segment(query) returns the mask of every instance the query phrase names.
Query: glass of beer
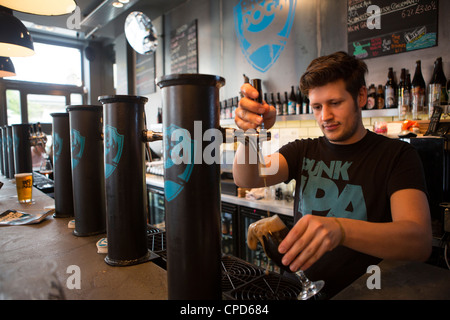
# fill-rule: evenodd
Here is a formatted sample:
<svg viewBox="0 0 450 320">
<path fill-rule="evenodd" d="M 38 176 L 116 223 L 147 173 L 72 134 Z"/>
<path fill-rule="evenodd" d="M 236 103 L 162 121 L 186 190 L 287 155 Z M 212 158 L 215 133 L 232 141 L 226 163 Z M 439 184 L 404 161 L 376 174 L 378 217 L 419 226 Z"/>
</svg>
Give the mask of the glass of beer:
<svg viewBox="0 0 450 320">
<path fill-rule="evenodd" d="M 33 203 L 32 196 L 32 190 L 33 186 L 32 182 L 33 180 L 32 173 L 17 173 L 19 174 L 15 174 L 17 193 L 19 203 L 27 203 L 25 204 Z"/>
<path fill-rule="evenodd" d="M 278 250 L 278 248 L 283 239 L 287 236 L 289 230 L 284 223 L 279 217 L 278 215 L 274 215 L 274 216 L 262 219 L 253 223 L 249 226 L 247 239 L 249 248 L 254 250 L 256 247 L 255 241 L 257 240 L 262 244 L 264 251 L 268 257 L 284 271 L 289 273 L 293 273 L 288 266 L 281 263 L 283 256 Z M 317 294 L 324 287 L 324 281 L 321 280 L 313 282 L 308 279 L 302 270 L 298 270 L 295 274 L 302 285 L 302 290 L 298 296 L 298 300 L 306 300 Z"/>
</svg>

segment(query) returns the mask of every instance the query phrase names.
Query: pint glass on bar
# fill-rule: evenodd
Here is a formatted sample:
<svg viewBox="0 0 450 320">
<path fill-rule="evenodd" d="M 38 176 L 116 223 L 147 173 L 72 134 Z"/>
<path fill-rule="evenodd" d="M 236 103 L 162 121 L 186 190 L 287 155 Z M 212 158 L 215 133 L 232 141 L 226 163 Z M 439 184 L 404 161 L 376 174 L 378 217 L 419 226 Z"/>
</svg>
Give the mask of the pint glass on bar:
<svg viewBox="0 0 450 320">
<path fill-rule="evenodd" d="M 15 174 L 17 193 L 19 203 L 32 203 L 32 173 L 17 173 L 19 174 Z"/>
</svg>

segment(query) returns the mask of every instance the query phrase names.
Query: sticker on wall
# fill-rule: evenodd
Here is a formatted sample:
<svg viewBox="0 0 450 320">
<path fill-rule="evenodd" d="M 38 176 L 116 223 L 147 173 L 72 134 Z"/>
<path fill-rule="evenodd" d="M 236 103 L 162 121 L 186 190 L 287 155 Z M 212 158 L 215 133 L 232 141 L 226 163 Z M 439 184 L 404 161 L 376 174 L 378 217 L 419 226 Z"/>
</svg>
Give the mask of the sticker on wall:
<svg viewBox="0 0 450 320">
<path fill-rule="evenodd" d="M 238 4 L 234 8 L 234 17 L 236 33 L 240 43 L 241 49 L 248 62 L 257 70 L 261 72 L 266 72 L 276 62 L 287 43 L 290 34 L 294 19 L 297 0 L 240 0 Z"/>
<path fill-rule="evenodd" d="M 124 135 L 118 133 L 117 128 L 109 125 L 105 125 L 105 137 L 104 141 L 105 145 L 105 179 L 109 177 L 114 171 L 118 165 L 120 161 L 123 149 L 124 139 Z"/>
<path fill-rule="evenodd" d="M 189 181 L 194 167 L 195 151 L 197 142 L 190 136 L 189 131 L 173 124 L 172 124 L 164 130 L 165 152 L 164 159 L 164 167 L 166 171 L 166 178 L 164 184 L 165 197 L 167 201 L 171 201 L 177 197 L 184 188 L 185 184 Z M 176 180 L 169 180 L 168 177 L 172 175 L 172 171 L 179 173 L 175 176 Z"/>
</svg>

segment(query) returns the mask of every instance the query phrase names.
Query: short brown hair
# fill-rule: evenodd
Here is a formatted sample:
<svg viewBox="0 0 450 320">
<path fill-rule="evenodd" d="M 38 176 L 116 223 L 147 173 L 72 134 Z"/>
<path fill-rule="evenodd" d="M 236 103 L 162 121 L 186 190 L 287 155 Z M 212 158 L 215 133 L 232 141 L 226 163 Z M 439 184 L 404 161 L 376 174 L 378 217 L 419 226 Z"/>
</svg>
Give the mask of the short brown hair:
<svg viewBox="0 0 450 320">
<path fill-rule="evenodd" d="M 341 51 L 314 59 L 309 65 L 306 71 L 302 76 L 300 80 L 300 88 L 303 94 L 307 95 L 312 88 L 323 86 L 329 83 L 342 79 L 344 80 L 346 86 L 346 90 L 356 99 L 360 88 L 366 85 L 365 79 L 365 75 L 368 71 L 367 66 L 363 61 L 347 54 L 346 52 Z"/>
</svg>

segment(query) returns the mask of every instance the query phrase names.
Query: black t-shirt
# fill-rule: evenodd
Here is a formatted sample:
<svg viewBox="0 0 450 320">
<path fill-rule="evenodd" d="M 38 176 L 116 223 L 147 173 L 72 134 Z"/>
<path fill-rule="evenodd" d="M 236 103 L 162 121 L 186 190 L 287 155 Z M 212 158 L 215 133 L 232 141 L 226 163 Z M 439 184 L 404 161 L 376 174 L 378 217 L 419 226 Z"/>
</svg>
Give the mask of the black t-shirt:
<svg viewBox="0 0 450 320">
<path fill-rule="evenodd" d="M 390 197 L 395 191 L 412 188 L 426 191 L 422 164 L 417 152 L 412 146 L 405 142 L 389 138 L 368 131 L 362 140 L 350 145 L 338 145 L 330 143 L 325 137 L 314 139 L 297 140 L 282 147 L 279 151 L 287 160 L 289 171 L 289 180 L 296 179 L 294 210 L 295 222 L 306 214 L 334 217 L 341 217 L 374 222 L 391 222 Z M 305 272 L 312 280 L 325 280 L 324 292 L 329 299 L 367 271 L 367 266 L 379 263 L 381 259 L 352 250 L 343 246 L 339 246 L 327 253 Z"/>
</svg>

